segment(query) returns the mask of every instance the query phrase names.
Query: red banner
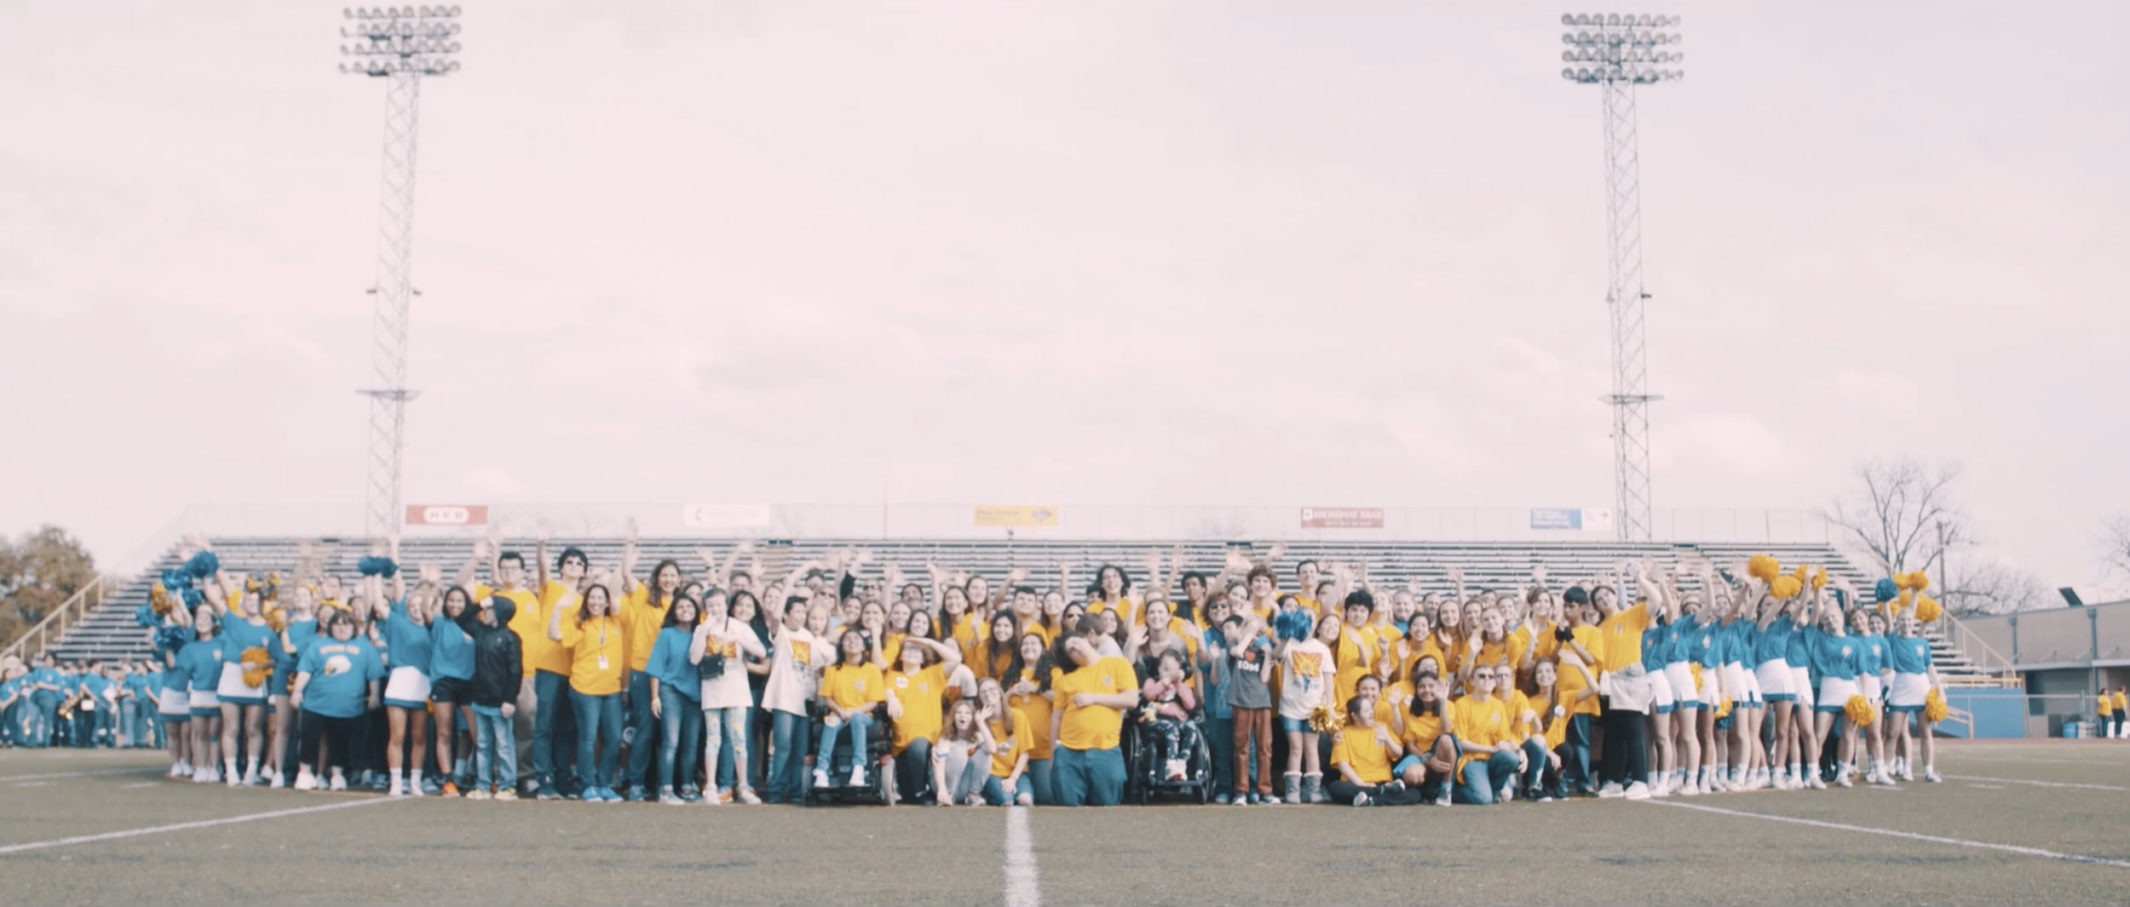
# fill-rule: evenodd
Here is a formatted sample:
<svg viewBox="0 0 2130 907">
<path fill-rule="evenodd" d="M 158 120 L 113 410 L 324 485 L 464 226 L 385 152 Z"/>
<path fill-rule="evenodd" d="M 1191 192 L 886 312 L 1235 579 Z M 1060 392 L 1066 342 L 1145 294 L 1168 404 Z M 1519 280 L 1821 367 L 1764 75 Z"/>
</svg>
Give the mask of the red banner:
<svg viewBox="0 0 2130 907">
<path fill-rule="evenodd" d="M 1305 528 L 1357 528 L 1380 529 L 1385 526 L 1385 511 L 1381 508 L 1302 508 L 1300 512 L 1300 527 Z"/>
<path fill-rule="evenodd" d="M 488 523 L 488 507 L 484 505 L 406 505 L 405 524 L 412 526 L 482 526 Z"/>
</svg>

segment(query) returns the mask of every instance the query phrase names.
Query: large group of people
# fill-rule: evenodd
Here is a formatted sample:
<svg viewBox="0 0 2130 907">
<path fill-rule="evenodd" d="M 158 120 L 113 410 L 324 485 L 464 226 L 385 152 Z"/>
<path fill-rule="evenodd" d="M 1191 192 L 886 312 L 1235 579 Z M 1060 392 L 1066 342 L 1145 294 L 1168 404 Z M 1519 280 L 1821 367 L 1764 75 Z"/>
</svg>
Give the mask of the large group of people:
<svg viewBox="0 0 2130 907">
<path fill-rule="evenodd" d="M 238 786 L 376 790 L 399 796 L 719 804 L 798 803 L 821 791 L 872 785 L 889 802 L 947 805 L 1114 805 L 1137 771 L 1146 782 L 1197 782 L 1223 804 L 1446 805 L 1809 789 L 1936 779 L 1931 728 L 1946 712 L 1928 641 L 1917 629 L 1938 610 L 1920 573 L 1880 580 L 1867 597 L 1822 570 L 1786 570 L 1764 554 L 1742 564 L 1623 562 L 1607 573 L 1557 583 L 1542 566 L 1510 588 L 1474 588 L 1452 567 L 1443 588 L 1372 581 L 1365 567 L 1234 551 L 1215 569 L 1193 569 L 1180 552 L 1150 553 L 1141 572 L 1105 564 L 1078 586 L 1068 568 L 987 576 L 930 563 L 919 577 L 851 548 L 767 576 L 752 545 L 644 566 L 634 539 L 608 564 L 539 538 L 532 559 L 485 538 L 464 564 L 401 565 L 396 542 L 380 543 L 345 577 L 309 546 L 289 571 L 244 575 L 225 568 L 202 540 L 140 610 L 155 658 L 64 673 L 46 659 L 2 686 L 10 742 L 167 746 L 171 777 Z"/>
</svg>

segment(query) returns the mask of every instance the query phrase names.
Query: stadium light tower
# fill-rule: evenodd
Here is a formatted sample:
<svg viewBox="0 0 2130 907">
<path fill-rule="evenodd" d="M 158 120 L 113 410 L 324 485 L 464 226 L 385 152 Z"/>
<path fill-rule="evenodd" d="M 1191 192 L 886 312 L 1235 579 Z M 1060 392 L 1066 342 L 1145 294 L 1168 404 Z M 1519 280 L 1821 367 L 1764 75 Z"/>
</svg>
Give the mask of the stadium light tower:
<svg viewBox="0 0 2130 907">
<path fill-rule="evenodd" d="M 1572 82 L 1599 85 L 1602 97 L 1608 228 L 1609 272 L 1606 299 L 1612 323 L 1612 391 L 1601 399 L 1613 408 L 1612 438 L 1615 452 L 1616 523 L 1621 540 L 1648 540 L 1653 536 L 1648 404 L 1660 398 L 1648 393 L 1643 305 L 1648 296 L 1642 284 L 1641 225 L 1635 89 L 1683 77 L 1679 17 L 1608 13 L 1563 15 L 1563 78 Z"/>
<path fill-rule="evenodd" d="M 367 471 L 366 532 L 373 537 L 399 530 L 404 516 L 401 479 L 406 405 L 418 393 L 407 387 L 408 316 L 412 296 L 411 265 L 417 114 L 421 78 L 446 75 L 458 69 L 459 7 L 434 6 L 345 8 L 340 72 L 387 79 L 383 183 L 376 284 L 368 292 L 375 296 L 373 355 L 376 386 L 357 391 L 371 398 Z"/>
</svg>

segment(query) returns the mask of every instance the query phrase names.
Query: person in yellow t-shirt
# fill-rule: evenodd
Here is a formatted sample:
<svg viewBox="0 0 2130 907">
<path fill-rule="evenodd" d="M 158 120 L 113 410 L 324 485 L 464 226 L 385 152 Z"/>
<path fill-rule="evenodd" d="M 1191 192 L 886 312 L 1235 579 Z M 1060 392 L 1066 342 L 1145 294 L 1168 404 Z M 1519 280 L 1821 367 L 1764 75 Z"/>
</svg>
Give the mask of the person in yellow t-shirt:
<svg viewBox="0 0 2130 907">
<path fill-rule="evenodd" d="M 626 632 L 619 619 L 610 590 L 596 578 L 581 589 L 565 589 L 550 613 L 547 637 L 569 656 L 569 696 L 578 731 L 576 741 L 576 773 L 584 800 L 618 802 L 623 798 L 611 788 L 617 776 L 622 726 L 622 693 L 627 654 Z M 572 619 L 563 621 L 564 611 L 571 612 Z"/>
<path fill-rule="evenodd" d="M 1409 788 L 1392 773 L 1392 762 L 1403 757 L 1403 747 L 1398 737 L 1375 719 L 1376 704 L 1368 696 L 1356 695 L 1346 702 L 1347 724 L 1333 735 L 1330 762 L 1338 776 L 1325 785 L 1332 802 L 1348 802 L 1355 806 L 1388 806 L 1409 805 L 1420 801 L 1420 791 Z"/>
<path fill-rule="evenodd" d="M 1066 636 L 1061 647 L 1070 663 L 1054 668 L 1051 683 L 1056 709 L 1053 713 L 1053 783 L 1058 806 L 1115 805 L 1121 797 L 1126 771 L 1120 745 L 1122 711 L 1137 707 L 1141 698 L 1133 665 L 1120 656 L 1102 656 L 1086 632 Z"/>
<path fill-rule="evenodd" d="M 1445 685 L 1437 673 L 1419 673 L 1413 682 L 1413 695 L 1402 718 L 1401 742 L 1407 754 L 1394 766 L 1394 772 L 1405 785 L 1422 793 L 1426 799 L 1439 805 L 1449 806 L 1458 750 L 1454 732 L 1455 704 L 1447 698 Z"/>
<path fill-rule="evenodd" d="M 1022 787 L 1039 804 L 1048 805 L 1054 802 L 1052 763 L 1054 744 L 1052 716 L 1053 704 L 1049 682 L 1053 675 L 1047 638 L 1032 627 L 1021 637 L 1019 649 L 1001 681 L 1007 692 L 1009 706 L 1028 717 L 1030 737 L 1027 768 Z"/>
<path fill-rule="evenodd" d="M 891 724 L 891 750 L 896 762 L 896 796 L 917 802 L 925 799 L 933 774 L 933 749 L 941 732 L 948 679 L 962 662 L 958 647 L 920 635 L 908 634 L 901 643 L 899 664 L 886 677 L 887 709 Z M 934 797 L 943 792 L 931 790 Z"/>
<path fill-rule="evenodd" d="M 864 786 L 866 776 L 868 735 L 872 726 L 875 707 L 887 701 L 885 678 L 880 668 L 871 658 L 872 652 L 864 633 L 856 629 L 845 629 L 838 641 L 838 661 L 824 670 L 816 699 L 827 713 L 822 720 L 823 729 L 817 748 L 813 780 L 817 788 L 832 787 L 829 774 L 838 737 L 847 729 L 851 742 L 851 786 Z"/>
<path fill-rule="evenodd" d="M 1556 653 L 1560 668 L 1557 679 L 1559 698 L 1568 714 L 1569 721 L 1565 731 L 1562 776 L 1563 793 L 1568 794 L 1595 794 L 1598 786 L 1593 757 L 1594 730 L 1602 713 L 1597 687 L 1597 665 L 1602 662 L 1604 639 L 1597 626 L 1597 614 L 1586 591 L 1580 587 L 1571 587 L 1563 593 L 1564 623 L 1568 623 L 1568 639 L 1560 641 Z M 1582 666 L 1582 671 L 1569 670 L 1570 666 Z"/>
<path fill-rule="evenodd" d="M 1506 802 L 1512 790 L 1511 786 L 1522 766 L 1521 747 L 1511 734 L 1511 722 L 1505 701 L 1495 695 L 1502 673 L 1514 674 L 1506 668 L 1476 667 L 1470 675 L 1468 695 L 1458 702 L 1454 711 L 1453 724 L 1461 751 L 1458 761 L 1455 795 L 1463 802 L 1479 805 Z"/>
<path fill-rule="evenodd" d="M 554 779 L 555 729 L 559 721 L 568 721 L 567 672 L 540 672 L 538 666 L 554 645 L 547 635 L 548 614 L 541 608 L 538 595 L 524 585 L 526 571 L 523 556 L 515 551 L 498 551 L 495 539 L 477 539 L 471 555 L 458 573 L 457 584 L 470 590 L 473 601 L 483 602 L 494 596 L 505 597 L 516 607 L 507 627 L 520 639 L 523 679 L 516 704 L 518 735 L 531 738 L 532 783 L 528 785 L 527 795 L 537 794 L 541 799 L 558 800 L 562 797 Z M 476 582 L 477 572 L 484 563 L 489 567 L 494 586 Z"/>
<path fill-rule="evenodd" d="M 1344 604 L 1344 621 L 1335 653 L 1335 675 L 1331 702 L 1342 704 L 1357 694 L 1357 684 L 1362 677 L 1374 675 L 1378 652 L 1377 635 L 1371 623 L 1375 606 L 1373 596 L 1365 590 L 1356 590 L 1345 597 Z"/>
<path fill-rule="evenodd" d="M 2114 736 L 2119 739 L 2125 738 L 2124 728 L 2126 712 L 2130 712 L 2130 690 L 2119 686 L 2112 697 L 2115 719 Z"/>
<path fill-rule="evenodd" d="M 1006 694 L 997 680 L 987 678 L 979 682 L 977 705 L 978 718 L 986 723 L 995 747 L 988 777 L 984 783 L 982 793 L 985 803 L 995 806 L 1015 805 L 1028 806 L 1034 803 L 1034 793 L 1026 778 L 1034 732 L 1029 716 L 1023 711 L 1008 704 Z"/>
<path fill-rule="evenodd" d="M 622 594 L 619 615 L 628 637 L 629 667 L 626 702 L 628 726 L 636 741 L 658 741 L 661 730 L 660 721 L 650 712 L 651 678 L 646 669 L 652 648 L 664 624 L 666 613 L 683 582 L 677 561 L 664 559 L 653 568 L 649 583 L 639 580 L 634 571 L 637 558 L 636 542 L 633 537 L 626 542 L 622 560 Z M 627 769 L 627 797 L 632 803 L 645 799 L 646 791 L 656 791 L 655 758 L 657 747 L 638 744 L 630 748 Z"/>
</svg>

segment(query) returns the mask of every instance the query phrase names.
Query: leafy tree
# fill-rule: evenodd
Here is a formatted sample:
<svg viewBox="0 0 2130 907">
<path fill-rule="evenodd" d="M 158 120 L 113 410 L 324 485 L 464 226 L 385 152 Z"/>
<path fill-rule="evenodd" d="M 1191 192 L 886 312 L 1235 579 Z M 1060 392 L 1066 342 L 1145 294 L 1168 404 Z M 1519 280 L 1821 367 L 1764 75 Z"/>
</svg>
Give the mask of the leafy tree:
<svg viewBox="0 0 2130 907">
<path fill-rule="evenodd" d="M 95 579 L 97 572 L 93 558 L 77 539 L 60 527 L 46 525 L 13 541 L 0 537 L 0 639 L 10 643 Z"/>
</svg>

